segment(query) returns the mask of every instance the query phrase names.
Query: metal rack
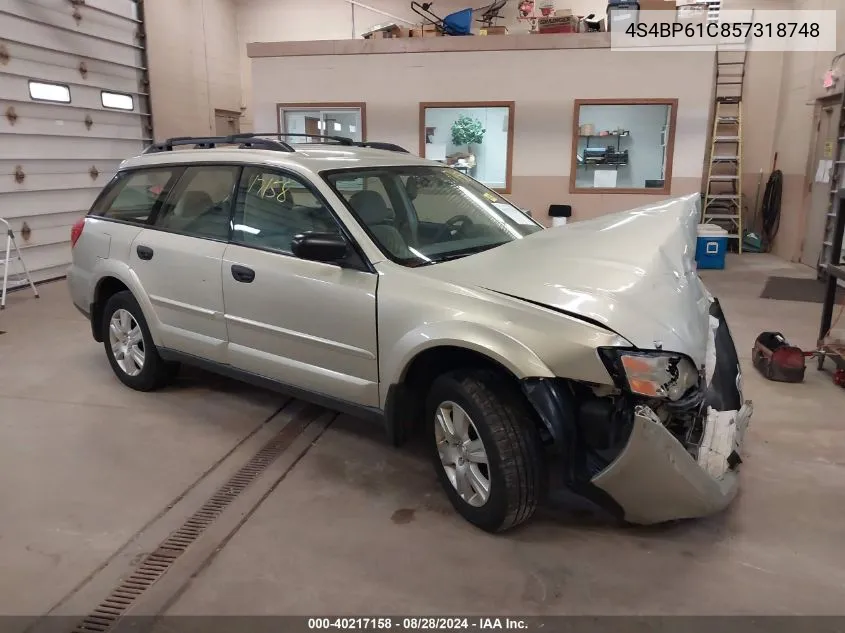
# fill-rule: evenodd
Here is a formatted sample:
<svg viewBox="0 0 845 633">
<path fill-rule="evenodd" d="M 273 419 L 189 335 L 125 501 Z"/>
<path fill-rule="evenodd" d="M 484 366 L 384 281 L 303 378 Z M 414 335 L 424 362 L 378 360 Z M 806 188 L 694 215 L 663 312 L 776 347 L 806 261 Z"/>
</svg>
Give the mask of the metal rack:
<svg viewBox="0 0 845 633">
<path fill-rule="evenodd" d="M 845 187 L 840 187 L 836 192 L 832 207 L 835 211 L 835 223 L 832 238 L 832 249 L 829 251 L 825 269 L 826 275 L 826 287 L 822 313 L 818 344 L 819 349 L 827 354 L 819 356 L 818 367 L 822 368 L 826 357 L 833 359 L 839 370 L 845 369 L 845 355 L 841 349 L 833 349 L 826 341 L 833 324 L 833 315 L 836 302 L 836 295 L 840 280 L 845 281 L 845 264 L 840 263 L 839 258 L 843 244 L 843 233 L 845 233 Z"/>
<path fill-rule="evenodd" d="M 845 158 L 843 158 L 843 149 L 845 149 L 845 89 L 843 92 L 839 107 L 836 149 L 833 157 L 834 161 L 830 176 L 831 185 L 830 190 L 831 203 L 826 212 L 824 237 L 819 262 L 819 271 L 822 275 L 831 260 L 838 266 L 843 259 L 841 239 L 837 248 L 835 244 L 836 230 L 841 238 L 842 228 L 835 229 L 837 218 L 835 197 L 843 183 L 843 169 L 845 169 Z"/>
</svg>

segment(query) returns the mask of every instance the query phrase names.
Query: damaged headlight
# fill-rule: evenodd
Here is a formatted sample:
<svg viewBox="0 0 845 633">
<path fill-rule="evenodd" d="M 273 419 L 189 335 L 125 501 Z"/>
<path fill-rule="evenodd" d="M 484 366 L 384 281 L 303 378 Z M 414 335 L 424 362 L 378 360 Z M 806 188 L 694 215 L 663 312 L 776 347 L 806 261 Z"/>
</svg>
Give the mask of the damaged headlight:
<svg viewBox="0 0 845 633">
<path fill-rule="evenodd" d="M 677 401 L 699 384 L 700 376 L 693 362 L 682 354 L 658 351 L 639 351 L 609 347 L 598 348 L 599 354 L 618 387 L 638 395 L 656 398 L 667 398 L 672 401 Z"/>
</svg>

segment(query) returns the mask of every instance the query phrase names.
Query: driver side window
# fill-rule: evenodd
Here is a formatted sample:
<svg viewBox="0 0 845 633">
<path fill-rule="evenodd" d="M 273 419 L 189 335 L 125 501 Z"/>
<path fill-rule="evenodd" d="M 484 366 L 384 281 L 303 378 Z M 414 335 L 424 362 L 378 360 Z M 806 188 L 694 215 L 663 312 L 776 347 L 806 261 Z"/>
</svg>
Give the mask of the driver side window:
<svg viewBox="0 0 845 633">
<path fill-rule="evenodd" d="M 339 232 L 339 228 L 332 214 L 304 180 L 296 176 L 262 167 L 244 168 L 240 183 L 233 222 L 232 242 L 239 244 L 271 249 L 288 254 L 292 253 L 291 242 L 296 235 L 309 232 Z"/>
</svg>

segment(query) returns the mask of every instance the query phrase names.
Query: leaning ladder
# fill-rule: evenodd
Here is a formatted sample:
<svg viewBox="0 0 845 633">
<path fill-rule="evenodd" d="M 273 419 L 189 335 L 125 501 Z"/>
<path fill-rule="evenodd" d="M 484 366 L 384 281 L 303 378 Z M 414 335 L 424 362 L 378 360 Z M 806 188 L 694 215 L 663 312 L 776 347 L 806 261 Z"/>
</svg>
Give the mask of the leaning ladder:
<svg viewBox="0 0 845 633">
<path fill-rule="evenodd" d="M 32 280 L 16 241 L 13 230 L 6 219 L 0 218 L 0 227 L 5 227 L 6 239 L 5 250 L 1 252 L 0 266 L 3 272 L 2 279 L 2 285 L 0 288 L 0 310 L 5 309 L 6 302 L 7 290 L 28 285 L 32 286 L 31 287 L 37 299 L 39 296 L 37 289 Z M 20 264 L 21 271 L 17 273 L 12 273 L 12 277 L 10 280 L 10 270 L 13 260 L 17 260 Z"/>
<path fill-rule="evenodd" d="M 743 230 L 742 207 L 742 106 L 740 97 L 719 97 L 716 104 L 705 197 L 703 216 L 703 223 L 715 223 L 728 230 L 728 239 L 737 239 L 739 253 L 742 253 Z"/>
<path fill-rule="evenodd" d="M 702 222 L 720 225 L 727 230 L 729 239 L 737 239 L 737 251 L 741 254 L 743 243 L 742 190 L 742 101 L 747 50 L 744 46 L 741 50 L 716 50 L 715 107 L 711 139 Z"/>
<path fill-rule="evenodd" d="M 835 203 L 837 190 L 843 186 L 843 169 L 845 169 L 845 157 L 843 157 L 843 148 L 845 148 L 845 90 L 843 90 L 840 106 L 836 148 L 833 158 L 834 162 L 830 174 L 830 185 L 829 202 L 826 212 L 824 237 L 819 262 L 819 274 L 824 275 L 828 265 L 831 261 L 835 266 L 845 262 L 845 251 L 841 250 L 839 254 L 833 252 L 837 216 Z"/>
</svg>

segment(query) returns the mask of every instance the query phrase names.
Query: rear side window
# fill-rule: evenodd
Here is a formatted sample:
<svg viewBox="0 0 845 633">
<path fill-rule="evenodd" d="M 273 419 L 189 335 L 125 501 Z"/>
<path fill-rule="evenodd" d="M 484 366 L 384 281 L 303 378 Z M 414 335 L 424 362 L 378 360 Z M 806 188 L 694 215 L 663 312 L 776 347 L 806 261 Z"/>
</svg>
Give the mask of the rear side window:
<svg viewBox="0 0 845 633">
<path fill-rule="evenodd" d="M 240 168 L 232 166 L 195 166 L 187 168 L 175 186 L 155 219 L 155 227 L 189 236 L 221 240 L 227 240 L 229 235 L 230 213 L 232 200 Z"/>
<path fill-rule="evenodd" d="M 171 168 L 149 169 L 129 172 L 119 175 L 111 187 L 95 205 L 94 214 L 107 218 L 135 224 L 147 224 L 157 206 L 161 203 L 180 172 L 182 168 L 172 167 Z"/>
</svg>

